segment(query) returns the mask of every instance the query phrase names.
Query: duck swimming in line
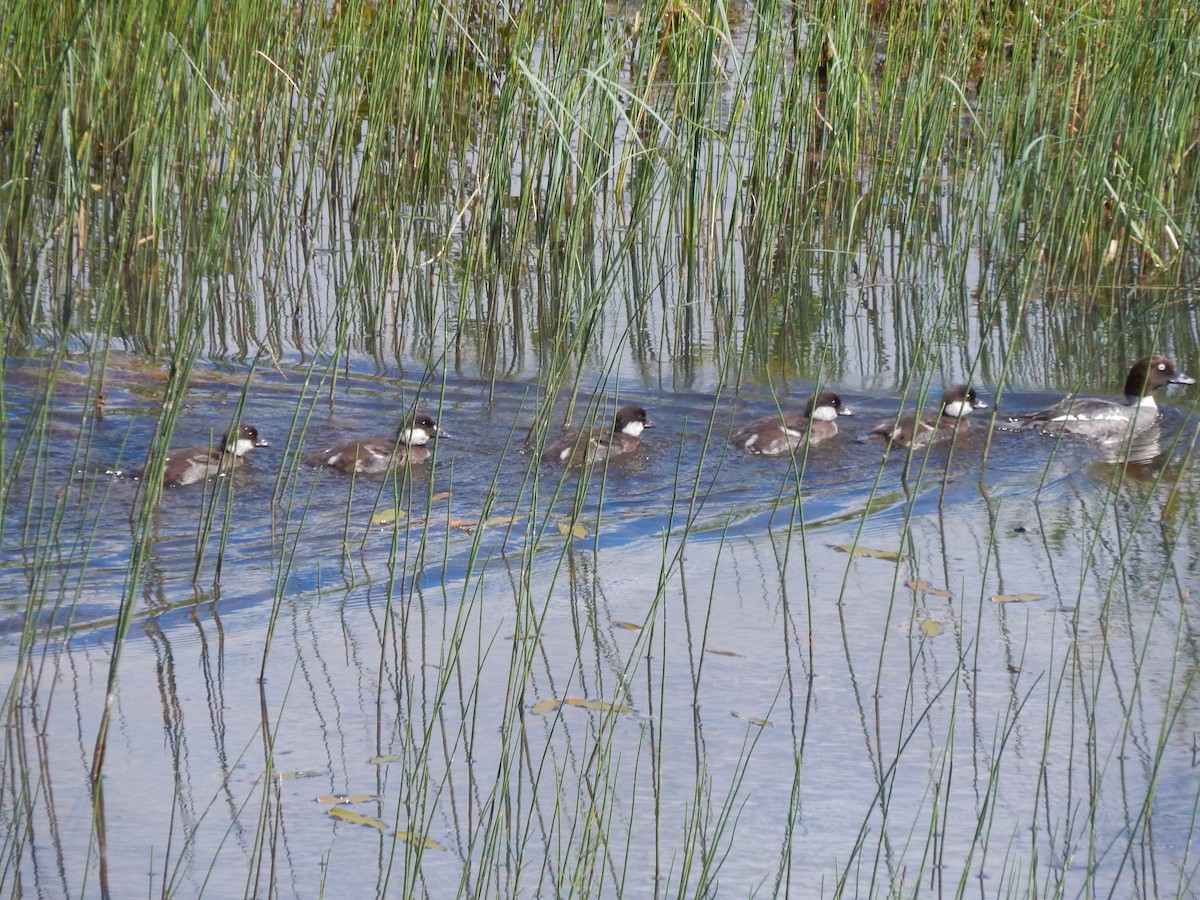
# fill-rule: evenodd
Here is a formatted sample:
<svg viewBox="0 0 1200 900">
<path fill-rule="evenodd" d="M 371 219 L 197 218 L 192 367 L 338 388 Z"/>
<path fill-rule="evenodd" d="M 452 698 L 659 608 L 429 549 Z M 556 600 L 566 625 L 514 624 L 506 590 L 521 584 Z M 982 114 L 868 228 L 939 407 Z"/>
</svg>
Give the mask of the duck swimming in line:
<svg viewBox="0 0 1200 900">
<path fill-rule="evenodd" d="M 415 412 L 403 421 L 395 438 L 364 438 L 347 441 L 309 456 L 306 460 L 307 465 L 317 468 L 331 468 L 343 474 L 381 474 L 396 466 L 425 463 L 433 454 L 426 444 L 440 433 L 435 419 L 427 413 Z"/>
<path fill-rule="evenodd" d="M 591 464 L 632 453 L 640 446 L 640 436 L 644 429 L 653 427 L 643 407 L 631 405 L 618 409 L 612 430 L 597 428 L 587 432 L 571 431 L 544 449 L 540 459 L 547 462 L 564 463 L 572 467 L 586 463 Z"/>
<path fill-rule="evenodd" d="M 269 442 L 261 438 L 256 428 L 250 425 L 242 425 L 232 434 L 223 435 L 219 446 L 198 446 L 169 451 L 164 460 L 163 481 L 165 487 L 178 487 L 198 483 L 214 477 L 226 474 L 234 468 L 243 464 L 245 454 L 255 448 L 270 447 Z M 139 478 L 144 474 L 144 470 L 136 474 Z"/>
<path fill-rule="evenodd" d="M 1138 360 L 1131 368 L 1126 380 L 1124 403 L 1108 399 L 1067 397 L 1051 407 L 1008 419 L 1010 428 L 1035 427 L 1044 434 L 1076 434 L 1105 445 L 1121 444 L 1146 432 L 1159 422 L 1160 412 L 1153 393 L 1167 384 L 1195 385 L 1195 379 L 1177 370 L 1170 359 L 1157 355 Z"/>
<path fill-rule="evenodd" d="M 815 446 L 836 436 L 838 432 L 837 417 L 853 415 L 852 410 L 844 405 L 838 395 L 830 390 L 810 396 L 802 414 L 769 416 L 751 422 L 732 435 L 729 442 L 756 454 L 767 456 L 783 456 L 809 446 Z"/>
<path fill-rule="evenodd" d="M 938 413 L 910 413 L 878 423 L 870 430 L 869 435 L 882 437 L 893 447 L 899 448 L 923 446 L 930 443 L 950 438 L 969 428 L 969 415 L 973 410 L 986 408 L 987 404 L 980 400 L 973 388 L 966 385 L 954 385 L 945 390 Z"/>
</svg>

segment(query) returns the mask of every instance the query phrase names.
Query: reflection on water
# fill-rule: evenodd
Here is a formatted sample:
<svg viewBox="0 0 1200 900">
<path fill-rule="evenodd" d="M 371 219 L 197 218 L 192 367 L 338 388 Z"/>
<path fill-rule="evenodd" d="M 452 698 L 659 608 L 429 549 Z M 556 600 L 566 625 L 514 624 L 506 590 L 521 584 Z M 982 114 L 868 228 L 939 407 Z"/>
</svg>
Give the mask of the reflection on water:
<svg viewBox="0 0 1200 900">
<path fill-rule="evenodd" d="M 540 462 L 525 437 L 539 409 L 533 385 L 449 380 L 419 397 L 454 437 L 437 442 L 434 461 L 393 478 L 347 478 L 299 467 L 303 447 L 346 435 L 391 434 L 418 387 L 358 377 L 314 396 L 298 370 L 256 373 L 244 416 L 272 441 L 218 490 L 168 490 L 154 516 L 154 543 L 120 671 L 97 836 L 91 831 L 87 774 L 106 687 L 113 623 L 129 568 L 135 483 L 102 473 L 140 464 L 156 411 L 136 390 L 109 389 L 105 418 L 91 421 L 65 388 L 35 468 L 16 476 L 4 511 L 2 663 L 19 693 L 5 753 L 41 777 L 36 787 L 5 782 L 10 822 L 19 810 L 31 829 L 11 863 L 38 892 L 75 893 L 98 876 L 121 894 L 161 879 L 178 893 L 245 891 L 247 868 L 262 863 L 298 896 L 335 883 L 354 895 L 373 891 L 388 866 L 430 893 L 616 893 L 655 881 L 664 892 L 716 891 L 716 884 L 788 886 L 801 894 L 869 892 L 925 880 L 946 891 L 975 878 L 987 896 L 1035 883 L 1074 893 L 1085 879 L 1123 896 L 1186 870 L 1197 795 L 1190 724 L 1200 712 L 1192 686 L 1200 637 L 1188 612 L 1197 577 L 1195 423 L 1168 408 L 1154 465 L 1110 466 L 1079 443 L 990 431 L 983 417 L 954 444 L 909 457 L 862 440 L 871 423 L 896 412 L 893 398 L 843 392 L 857 415 L 797 465 L 731 451 L 723 441 L 735 425 L 773 410 L 769 396 L 630 393 L 656 421 L 636 458 L 586 478 Z M 198 370 L 175 439 L 192 443 L 227 425 L 241 380 Z M 9 364 L 7 458 L 36 399 Z M 331 820 L 316 796 L 364 794 L 353 809 L 384 824 L 383 830 Z M 397 828 L 437 843 L 396 842 Z M 1040 401 L 1008 393 L 1013 409 Z"/>
</svg>

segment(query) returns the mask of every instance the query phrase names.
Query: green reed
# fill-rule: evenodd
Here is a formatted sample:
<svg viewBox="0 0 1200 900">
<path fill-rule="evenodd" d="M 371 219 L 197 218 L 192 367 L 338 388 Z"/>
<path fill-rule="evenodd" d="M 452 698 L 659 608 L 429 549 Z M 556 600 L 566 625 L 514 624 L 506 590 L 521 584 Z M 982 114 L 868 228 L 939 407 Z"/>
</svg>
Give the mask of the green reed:
<svg viewBox="0 0 1200 900">
<path fill-rule="evenodd" d="M 1171 284 L 1192 275 L 1195 100 L 1185 63 L 1194 57 L 1195 23 L 1181 8 L 1116 4 L 1105 18 L 968 4 L 936 11 L 909 4 L 827 4 L 796 11 L 768 5 L 753 12 L 720 4 L 652 4 L 609 15 L 603 6 L 521 5 L 512 17 L 470 5 L 416 4 L 398 9 L 349 4 L 328 13 L 244 3 L 222 11 L 62 8 L 54 15 L 19 9 L 17 59 L 5 86 L 14 97 L 4 147 L 6 305 L 20 312 L 13 338 L 50 331 L 124 337 L 159 355 L 181 336 L 171 297 L 194 282 L 224 311 L 242 291 L 263 292 L 262 322 L 214 318 L 213 350 L 325 346 L 321 334 L 289 328 L 279 263 L 350 232 L 350 259 L 332 306 L 309 296 L 306 319 L 330 308 L 342 334 L 374 335 L 400 319 L 405 352 L 419 352 L 449 327 L 456 352 L 503 368 L 533 327 L 547 361 L 595 353 L 596 297 L 626 293 L 631 323 L 644 323 L 648 300 L 661 295 L 671 324 L 644 349 L 668 347 L 684 364 L 702 351 L 701 320 L 722 325 L 717 353 L 742 339 L 757 366 L 797 351 L 772 339 L 780 327 L 801 340 L 832 325 L 819 299 L 785 289 L 817 265 L 835 294 L 848 257 L 859 256 L 867 278 L 891 251 L 918 278 L 934 264 L 921 249 L 952 213 L 950 288 L 962 284 L 968 247 L 981 242 L 996 254 L 998 279 L 1038 277 L 1071 297 L 1107 284 Z M 962 172 L 968 192 L 945 205 L 939 185 Z M 737 246 L 748 263 L 743 273 L 729 263 Z"/>
<path fill-rule="evenodd" d="M 99 404 L 107 352 L 121 346 L 171 365 L 140 510 L 154 507 L 163 460 L 190 369 L 198 357 L 321 356 L 335 385 L 338 360 L 354 355 L 504 376 L 534 359 L 541 378 L 539 440 L 557 400 L 595 419 L 602 402 L 578 400 L 589 373 L 607 373 L 624 349 L 649 370 L 664 360 L 679 378 L 713 363 L 729 381 L 782 371 L 838 375 L 849 368 L 844 309 L 880 280 L 912 285 L 894 294 L 903 380 L 923 395 L 936 362 L 961 361 L 939 336 L 968 329 L 978 307 L 999 332 L 967 366 L 997 383 L 1083 337 L 1098 372 L 1161 333 L 1195 336 L 1193 313 L 1171 295 L 1196 277 L 1199 24 L 1185 4 L 1116 2 L 1095 6 L 819 2 L 806 5 L 662 1 L 636 5 L 419 3 L 157 5 L 139 1 L 119 6 L 17 2 L 10 11 L 10 56 L 0 75 L 0 239 L 6 355 L 48 354 L 48 399 L 62 360 L 79 353 L 98 365 L 87 396 Z M 465 640 L 483 657 L 501 645 L 482 625 L 484 567 L 478 535 L 470 551 L 460 616 L 445 625 L 444 656 L 412 663 L 379 655 L 379 671 L 394 667 L 412 778 L 392 824 L 424 834 L 443 784 L 431 754 L 445 717 L 427 712 L 452 697 L 464 713 L 457 740 L 468 744 L 477 678 L 458 653 Z M 471 772 L 490 792 L 464 831 L 463 890 L 504 891 L 507 860 L 510 807 L 524 779 L 553 796 L 557 774 L 522 741 L 529 675 L 538 665 L 537 641 L 512 641 L 500 774 Z M 614 787 L 632 768 L 611 751 L 617 715 L 609 712 L 587 737 L 589 788 L 550 810 L 568 836 L 548 878 L 556 891 L 585 893 L 632 881 L 610 836 Z M 50 433 L 48 402 L 11 442 L 4 416 L 0 501 L 22 503 L 35 556 L 55 549 L 62 520 L 39 462 Z M 737 826 L 738 790 L 712 804 L 697 758 L 696 795 L 673 885 L 716 885 L 722 835 Z M 429 625 L 412 573 L 426 550 L 422 529 L 398 521 L 391 536 L 386 634 Z M 665 540 L 646 633 L 699 519 L 708 481 L 679 467 L 677 545 Z M 11 720 L 36 655 L 37 617 L 73 602 L 35 572 L 17 674 L 5 702 Z M 571 492 L 568 477 L 546 490 L 534 474 L 518 563 L 525 578 L 539 549 L 561 539 L 543 500 Z M 113 685 L 144 578 L 153 524 L 139 520 L 109 668 Z M 303 508 L 286 516 L 271 622 L 278 616 L 312 494 L 281 474 L 275 494 Z M 598 686 L 615 703 L 634 677 L 633 660 L 645 658 L 648 695 L 662 694 L 666 678 L 641 651 L 673 652 L 662 633 L 642 636 L 623 677 Z M 886 811 L 907 731 L 890 750 L 864 691 L 859 710 L 875 726 L 879 810 Z M 522 581 L 515 592 L 517 633 L 539 634 L 550 603 Z M 663 749 L 650 738 L 636 773 L 658 785 Z M 798 814 L 805 709 L 791 710 L 797 745 L 793 816 Z M 870 861 L 866 820 L 838 884 Z M 778 500 L 800 524 L 802 464 Z M 264 784 L 259 838 L 266 845 L 278 804 Z M 412 892 L 421 850 L 404 850 L 402 880 Z M 21 497 L 15 474 L 32 465 L 41 492 Z M 812 634 L 790 636 L 789 658 L 814 655 Z M 580 479 L 567 521 L 579 525 L 589 487 Z M 97 736 L 91 777 L 102 775 L 108 714 Z M 199 535 L 229 532 L 213 505 Z M 564 572 L 578 562 L 570 536 L 557 547 Z M 411 484 L 391 484 L 392 498 L 420 507 Z M 275 771 L 268 719 L 263 722 L 267 773 Z M 898 574 L 886 619 L 900 620 Z M 1054 316 L 1029 311 L 1035 292 Z M 895 887 L 871 869 L 871 889 Z M 535 852 L 532 823 L 519 852 Z M 810 556 L 801 527 L 797 557 Z M 298 409 L 293 438 L 308 424 Z M 88 543 L 67 552 L 86 561 Z"/>
</svg>

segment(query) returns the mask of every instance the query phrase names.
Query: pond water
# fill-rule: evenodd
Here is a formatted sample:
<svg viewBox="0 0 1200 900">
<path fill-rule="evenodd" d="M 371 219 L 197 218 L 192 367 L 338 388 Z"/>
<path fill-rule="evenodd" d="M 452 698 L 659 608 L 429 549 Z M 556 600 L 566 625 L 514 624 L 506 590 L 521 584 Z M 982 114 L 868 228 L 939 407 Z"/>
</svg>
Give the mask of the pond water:
<svg viewBox="0 0 1200 900">
<path fill-rule="evenodd" d="M 1130 362 L 1156 349 L 1198 374 L 1193 14 L 968 7 L 930 17 L 920 5 L 815 6 L 621 4 L 301 4 L 257 10 L 203 5 L 147 28 L 161 9 L 120 17 L 32 16 L 11 44 L 22 90 L 2 120 L 4 366 L 0 378 L 0 673 L 7 680 L 0 883 L 11 895 L 338 896 L 1159 896 L 1196 894 L 1200 756 L 1198 387 L 1165 389 L 1158 452 L 1136 464 L 1105 459 L 1090 446 L 992 426 L 1072 392 L 1118 393 Z M 240 418 L 271 442 L 229 477 L 165 492 L 151 510 L 136 477 L 179 379 L 164 360 L 193 365 L 170 445 L 206 444 Z M 817 385 L 835 387 L 854 412 L 837 439 L 797 460 L 753 458 L 726 443 L 739 423 L 801 404 Z M 410 410 L 430 411 L 444 428 L 428 465 L 354 480 L 302 466 L 305 453 L 347 436 L 389 436 Z M 634 456 L 585 474 L 539 462 L 538 450 L 564 423 L 604 422 L 624 402 L 644 405 L 655 425 Z M 869 428 L 968 379 L 990 404 L 952 445 L 886 455 Z"/>
<path fill-rule="evenodd" d="M 27 830 L 6 866 L 10 883 L 34 894 L 80 894 L 91 876 L 121 896 L 133 890 L 291 895 L 398 893 L 609 894 L 795 892 L 797 896 L 933 891 L 991 896 L 1029 890 L 1074 893 L 1087 883 L 1118 895 L 1187 892 L 1195 874 L 1197 667 L 1200 644 L 1195 397 L 1185 388 L 1166 391 L 1161 455 L 1150 464 L 1112 465 L 1081 443 L 991 430 L 996 395 L 976 381 L 991 405 L 951 447 L 887 456 L 865 433 L 902 402 L 894 393 L 864 389 L 865 369 L 837 386 L 854 412 L 837 440 L 796 461 L 754 458 L 725 445 L 730 426 L 776 409 L 769 387 L 749 382 L 736 391 L 659 391 L 628 378 L 619 401 L 644 404 L 654 423 L 636 456 L 585 476 L 541 463 L 526 440 L 544 397 L 536 379 L 486 380 L 436 372 L 424 381 L 355 368 L 335 381 L 297 360 L 271 368 L 199 364 L 173 442 L 202 443 L 226 428 L 244 391 L 244 417 L 271 441 L 230 478 L 165 493 L 154 515 L 143 577 L 133 583 L 137 481 L 110 473 L 139 468 L 154 427 L 162 372 L 117 355 L 104 375 L 104 417 L 93 416 L 96 385 L 85 362 L 62 367 L 52 393 L 43 391 L 44 360 L 8 359 L 5 369 L 6 460 L 44 409 L 48 423 L 26 470 L 11 476 L 0 562 L 0 664 L 19 699 L 7 727 L 8 758 L 25 760 L 25 780 L 6 775 L 6 807 L 26 810 Z M 412 406 L 432 411 L 445 431 L 432 462 L 392 477 L 343 478 L 302 467 L 301 453 L 335 437 L 389 433 Z M 123 594 L 132 589 L 134 609 L 120 664 L 98 803 L 88 784 Z M 1036 409 L 1057 393 L 1007 390 L 998 414 Z M 366 818 L 334 820 L 326 795 L 362 795 L 343 807 Z M 800 404 L 813 385 L 799 379 L 780 388 L 783 405 Z M 617 405 L 598 380 L 601 420 Z"/>
</svg>

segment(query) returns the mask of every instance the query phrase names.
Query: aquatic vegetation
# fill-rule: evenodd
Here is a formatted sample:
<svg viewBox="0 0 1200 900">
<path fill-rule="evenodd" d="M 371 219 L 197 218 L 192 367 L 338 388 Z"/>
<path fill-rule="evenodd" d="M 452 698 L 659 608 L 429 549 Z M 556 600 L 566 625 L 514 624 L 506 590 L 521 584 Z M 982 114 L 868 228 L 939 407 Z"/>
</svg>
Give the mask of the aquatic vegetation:
<svg viewBox="0 0 1200 900">
<path fill-rule="evenodd" d="M 1108 466 L 1065 439 L 993 434 L 982 414 L 957 440 L 883 460 L 862 429 L 966 380 L 1002 403 L 1026 390 L 1118 389 L 1129 360 L 1160 351 L 1195 369 L 1200 19 L 1185 3 L 1009 4 L 646 2 L 234 4 L 52 4 L 18 0 L 7 11 L 7 57 L 0 69 L 0 539 L 0 665 L 7 674 L 0 883 L 14 893 L 320 893 L 329 886 L 394 894 L 783 893 L 892 896 L 926 883 L 941 893 L 1104 893 L 1151 896 L 1190 890 L 1197 795 L 1185 723 L 1194 719 L 1195 419 L 1172 407 L 1148 463 Z M 419 409 L 448 429 L 419 465 L 321 478 L 302 464 L 308 451 Z M 831 386 L 859 413 L 831 439 L 770 460 L 727 447 L 737 423 L 775 415 Z M 603 429 L 629 403 L 649 408 L 657 427 L 634 453 L 575 470 L 538 461 L 563 425 Z M 209 443 L 240 422 L 254 422 L 273 447 L 222 476 L 163 491 L 168 447 Z"/>
</svg>

